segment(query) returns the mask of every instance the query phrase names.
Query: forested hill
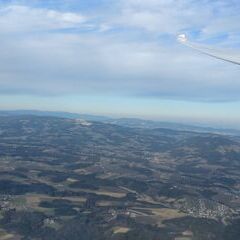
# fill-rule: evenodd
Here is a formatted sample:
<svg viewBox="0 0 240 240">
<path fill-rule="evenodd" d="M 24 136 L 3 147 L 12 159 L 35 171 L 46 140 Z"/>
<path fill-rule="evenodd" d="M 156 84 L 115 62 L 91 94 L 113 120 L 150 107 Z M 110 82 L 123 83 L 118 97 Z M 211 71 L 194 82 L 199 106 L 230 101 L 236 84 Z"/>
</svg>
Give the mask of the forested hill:
<svg viewBox="0 0 240 240">
<path fill-rule="evenodd" d="M 231 240 L 240 239 L 240 141 L 238 137 L 234 136 L 159 128 L 154 129 L 129 127 L 100 122 L 58 117 L 20 115 L 16 116 L 0 116 L 0 239 L 21 240 L 29 239 L 34 240 L 77 240 L 81 239 L 92 240 L 127 240 L 131 239 L 150 240 Z"/>
</svg>

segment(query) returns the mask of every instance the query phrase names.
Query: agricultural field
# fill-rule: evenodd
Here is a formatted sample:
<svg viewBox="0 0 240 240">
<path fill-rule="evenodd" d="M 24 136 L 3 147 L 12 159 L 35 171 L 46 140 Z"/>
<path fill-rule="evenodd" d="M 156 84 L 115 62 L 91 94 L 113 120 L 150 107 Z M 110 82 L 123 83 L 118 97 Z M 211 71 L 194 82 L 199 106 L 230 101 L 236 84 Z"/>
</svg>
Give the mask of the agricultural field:
<svg viewBox="0 0 240 240">
<path fill-rule="evenodd" d="M 127 240 L 131 239 L 148 240 L 227 240 L 240 239 L 240 137 L 231 135 L 158 128 L 153 129 L 122 126 L 110 123 L 93 122 L 55 117 L 25 116 L 0 116 L 0 240 L 58 240 L 92 239 Z"/>
</svg>

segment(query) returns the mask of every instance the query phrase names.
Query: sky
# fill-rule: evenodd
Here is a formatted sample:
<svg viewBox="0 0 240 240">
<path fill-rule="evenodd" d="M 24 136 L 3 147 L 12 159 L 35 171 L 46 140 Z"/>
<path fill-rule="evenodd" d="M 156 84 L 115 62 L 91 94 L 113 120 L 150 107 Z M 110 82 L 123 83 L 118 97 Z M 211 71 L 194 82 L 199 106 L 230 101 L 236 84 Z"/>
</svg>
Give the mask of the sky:
<svg viewBox="0 0 240 240">
<path fill-rule="evenodd" d="M 43 0 L 19 1 L 9 0 L 0 0 L 0 109 L 32 109 L 62 111 L 109 115 L 119 117 L 137 117 L 162 120 L 204 123 L 219 126 L 240 127 L 240 67 L 199 53 L 180 44 L 176 40 L 178 34 L 185 33 L 193 41 L 221 50 L 240 55 L 240 0 Z"/>
</svg>

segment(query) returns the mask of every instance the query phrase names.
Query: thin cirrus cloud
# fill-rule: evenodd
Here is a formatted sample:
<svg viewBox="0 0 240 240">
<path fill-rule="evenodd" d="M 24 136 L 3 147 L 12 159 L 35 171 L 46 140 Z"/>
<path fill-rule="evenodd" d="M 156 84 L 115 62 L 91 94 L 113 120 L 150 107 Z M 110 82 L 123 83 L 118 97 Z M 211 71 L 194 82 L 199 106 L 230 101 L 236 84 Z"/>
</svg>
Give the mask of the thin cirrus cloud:
<svg viewBox="0 0 240 240">
<path fill-rule="evenodd" d="M 88 6 L 80 6 L 74 1 L 55 1 L 56 5 L 51 1 L 46 1 L 45 5 L 35 0 L 31 5 L 24 1 L 12 1 L 7 4 L 0 3 L 0 33 L 1 37 L 0 52 L 0 94 L 34 94 L 43 95 L 90 94 L 128 96 L 134 96 L 146 98 L 156 98 L 179 99 L 194 101 L 239 101 L 240 80 L 239 82 L 240 68 L 201 55 L 179 45 L 175 40 L 176 35 L 183 31 L 207 44 L 226 45 L 234 48 L 240 34 L 238 9 L 240 5 L 237 1 L 212 1 L 204 0 L 200 1 L 132 0 L 106 1 L 90 1 Z M 218 25 L 220 21 L 222 28 Z M 110 7 L 106 7 L 108 2 Z"/>
</svg>

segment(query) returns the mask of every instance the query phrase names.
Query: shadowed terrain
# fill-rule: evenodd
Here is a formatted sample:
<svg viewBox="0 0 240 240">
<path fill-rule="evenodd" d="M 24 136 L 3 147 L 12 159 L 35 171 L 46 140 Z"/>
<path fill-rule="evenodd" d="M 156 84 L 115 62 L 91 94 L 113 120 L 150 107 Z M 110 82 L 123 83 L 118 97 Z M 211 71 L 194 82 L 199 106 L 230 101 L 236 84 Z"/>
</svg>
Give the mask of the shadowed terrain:
<svg viewBox="0 0 240 240">
<path fill-rule="evenodd" d="M 236 136 L 175 130 L 160 128 L 127 127 L 106 123 L 56 117 L 19 115 L 20 116 L 0 116 L 0 239 L 8 239 L 12 240 L 23 239 L 63 240 L 86 239 L 104 239 L 123 240 L 127 239 L 162 240 L 229 240 L 240 238 L 240 139 Z"/>
</svg>

